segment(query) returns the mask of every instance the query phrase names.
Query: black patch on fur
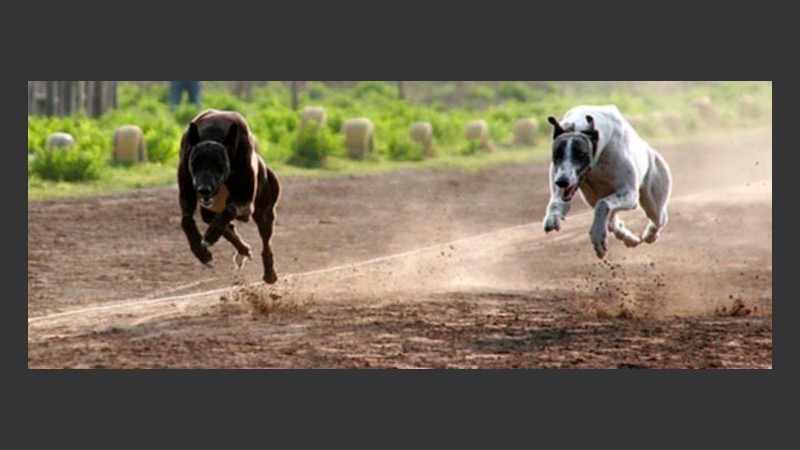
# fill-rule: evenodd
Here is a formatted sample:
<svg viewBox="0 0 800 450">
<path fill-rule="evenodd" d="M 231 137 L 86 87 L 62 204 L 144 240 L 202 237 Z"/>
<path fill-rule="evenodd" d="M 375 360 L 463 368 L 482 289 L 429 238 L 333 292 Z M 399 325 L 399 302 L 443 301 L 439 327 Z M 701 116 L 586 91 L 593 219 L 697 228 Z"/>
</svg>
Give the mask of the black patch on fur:
<svg viewBox="0 0 800 450">
<path fill-rule="evenodd" d="M 571 157 L 578 169 L 578 174 L 581 175 L 587 171 L 591 165 L 594 154 L 594 145 L 588 137 L 583 133 L 573 133 L 572 136 Z"/>
<path fill-rule="evenodd" d="M 573 162 L 578 168 L 578 174 L 580 175 L 586 172 L 591 166 L 595 151 L 596 146 L 587 134 L 580 132 L 564 132 L 553 143 L 552 162 L 557 166 L 562 164 L 567 155 L 567 144 L 571 142 L 571 149 L 569 156 Z"/>
<path fill-rule="evenodd" d="M 558 165 L 562 163 L 565 157 L 567 141 L 565 140 L 557 140 L 553 145 L 552 160 L 554 164 Z"/>
<path fill-rule="evenodd" d="M 593 158 L 596 154 L 597 150 L 597 146 L 599 139 L 599 132 L 595 129 L 595 125 L 593 117 L 587 114 L 586 118 L 590 128 L 582 133 L 588 136 L 592 144 L 592 149 L 591 153 Z"/>
<path fill-rule="evenodd" d="M 555 117 L 551 116 L 548 117 L 548 122 L 552 124 L 554 128 L 553 135 L 553 139 L 557 138 L 560 135 L 566 131 L 563 128 L 559 123 Z"/>
</svg>

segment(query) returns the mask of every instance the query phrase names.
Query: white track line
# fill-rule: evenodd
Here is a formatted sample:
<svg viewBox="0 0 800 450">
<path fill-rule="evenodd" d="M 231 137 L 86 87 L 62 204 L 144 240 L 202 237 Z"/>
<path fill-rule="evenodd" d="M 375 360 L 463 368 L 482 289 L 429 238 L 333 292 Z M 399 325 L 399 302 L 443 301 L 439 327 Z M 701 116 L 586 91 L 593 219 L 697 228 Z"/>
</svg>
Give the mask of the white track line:
<svg viewBox="0 0 800 450">
<path fill-rule="evenodd" d="M 217 280 L 216 276 L 203 279 L 199 280 L 189 283 L 169 288 L 164 290 L 160 292 L 148 294 L 147 297 L 151 297 L 155 295 L 165 295 L 174 292 L 184 290 L 208 282 Z"/>
<path fill-rule="evenodd" d="M 346 264 L 328 268 L 293 274 L 288 274 L 281 278 L 285 280 L 345 270 L 414 255 L 449 245 L 455 245 L 496 234 L 538 225 L 538 223 L 528 223 L 505 228 L 476 235 L 449 242 L 431 245 L 418 249 L 371 259 L 354 263 Z M 142 298 L 132 299 L 99 306 L 77 309 L 29 318 L 28 324 L 50 319 L 54 319 L 69 316 L 114 309 L 134 305 L 145 305 L 186 300 L 194 298 L 209 296 L 225 292 L 234 287 L 226 287 L 207 291 L 152 299 Z M 263 283 L 262 280 L 248 284 L 247 286 L 255 286 Z M 585 212 L 579 215 L 589 214 Z"/>
<path fill-rule="evenodd" d="M 348 264 L 328 268 L 293 274 L 288 274 L 283 277 L 284 280 L 333 272 L 354 268 L 418 254 L 448 245 L 454 245 L 486 237 L 492 235 L 529 227 L 541 226 L 539 222 L 513 226 L 472 236 L 449 242 L 430 245 L 422 248 Z M 105 305 L 71 310 L 52 314 L 28 318 L 28 325 L 45 320 L 114 309 L 132 305 L 144 305 L 173 302 L 218 294 L 229 290 L 234 287 L 226 287 L 202 292 L 150 299 L 144 298 L 132 299 Z M 670 200 L 686 199 L 711 193 L 740 188 L 741 186 L 718 189 L 712 189 L 701 192 L 689 194 Z M 590 210 L 570 217 L 574 218 L 589 215 L 592 211 Z M 257 281 L 246 286 L 260 285 L 263 281 Z M 754 182 L 759 183 L 763 181 L 771 181 L 771 179 Z"/>
</svg>

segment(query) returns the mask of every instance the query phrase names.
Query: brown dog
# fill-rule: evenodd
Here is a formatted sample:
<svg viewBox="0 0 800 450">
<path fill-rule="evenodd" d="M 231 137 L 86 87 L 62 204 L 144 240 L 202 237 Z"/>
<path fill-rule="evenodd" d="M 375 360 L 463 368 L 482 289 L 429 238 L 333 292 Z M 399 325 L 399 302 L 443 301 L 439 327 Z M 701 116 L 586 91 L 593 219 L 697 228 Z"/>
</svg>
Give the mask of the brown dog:
<svg viewBox="0 0 800 450">
<path fill-rule="evenodd" d="M 264 268 L 263 280 L 270 284 L 277 281 L 273 255 L 270 245 L 275 217 L 275 208 L 279 199 L 280 187 L 277 177 L 257 152 L 256 142 L 245 120 L 239 113 L 209 109 L 201 113 L 192 120 L 182 137 L 178 173 L 179 198 L 182 215 L 182 228 L 188 239 L 191 251 L 205 265 L 213 268 L 213 258 L 209 249 L 222 235 L 237 249 L 233 261 L 239 269 L 251 255 L 249 246 L 241 240 L 232 222 L 234 218 L 245 222 L 252 216 L 258 228 L 263 244 L 262 256 Z M 195 222 L 194 213 L 199 200 L 200 206 L 200 215 L 209 226 L 202 238 Z"/>
</svg>

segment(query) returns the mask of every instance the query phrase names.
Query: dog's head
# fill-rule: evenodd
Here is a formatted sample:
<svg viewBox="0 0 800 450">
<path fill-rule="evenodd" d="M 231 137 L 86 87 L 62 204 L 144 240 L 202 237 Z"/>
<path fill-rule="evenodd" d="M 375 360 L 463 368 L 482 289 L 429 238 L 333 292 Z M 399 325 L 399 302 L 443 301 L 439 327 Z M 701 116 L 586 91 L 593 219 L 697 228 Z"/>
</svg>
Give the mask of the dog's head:
<svg viewBox="0 0 800 450">
<path fill-rule="evenodd" d="M 187 142 L 190 147 L 188 165 L 199 202 L 206 207 L 213 205 L 213 200 L 223 182 L 229 177 L 231 169 L 230 154 L 234 151 L 238 129 L 235 123 L 231 125 L 223 143 L 212 140 L 201 140 L 197 125 L 193 121 L 189 126 Z"/>
<path fill-rule="evenodd" d="M 594 120 L 592 116 L 585 116 L 589 126 L 587 130 L 575 131 L 572 125 L 566 129 L 551 115 L 548 120 L 554 127 L 552 148 L 553 182 L 558 189 L 561 200 L 570 201 L 578 189 L 580 181 L 592 166 L 596 156 L 598 139 L 599 135 L 594 126 Z"/>
</svg>

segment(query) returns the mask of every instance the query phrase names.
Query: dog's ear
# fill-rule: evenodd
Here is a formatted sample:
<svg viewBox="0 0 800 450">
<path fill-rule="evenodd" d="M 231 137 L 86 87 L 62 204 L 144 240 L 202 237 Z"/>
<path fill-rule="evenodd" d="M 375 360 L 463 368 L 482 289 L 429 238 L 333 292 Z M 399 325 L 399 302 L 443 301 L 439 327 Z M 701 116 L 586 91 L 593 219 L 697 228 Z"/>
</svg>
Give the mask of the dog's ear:
<svg viewBox="0 0 800 450">
<path fill-rule="evenodd" d="M 595 123 L 593 117 L 587 114 L 586 118 L 588 125 L 589 123 L 589 128 L 585 131 L 583 133 L 589 136 L 593 144 L 593 145 L 596 152 L 597 145 L 599 138 L 599 134 L 595 127 Z"/>
<path fill-rule="evenodd" d="M 223 142 L 225 146 L 235 152 L 237 147 L 236 148 L 238 133 L 238 126 L 234 121 L 230 126 L 226 136 Z"/>
<path fill-rule="evenodd" d="M 200 142 L 199 130 L 195 122 L 190 122 L 187 137 L 187 143 L 191 146 L 193 146 Z"/>
<path fill-rule="evenodd" d="M 561 134 L 564 133 L 564 130 L 555 117 L 551 116 L 549 116 L 547 120 L 550 123 L 554 126 L 553 136 L 553 140 L 554 139 Z"/>
</svg>

